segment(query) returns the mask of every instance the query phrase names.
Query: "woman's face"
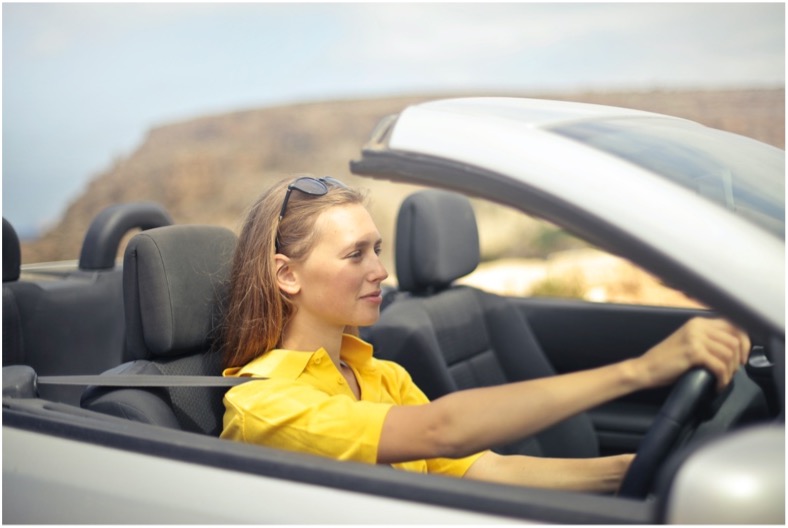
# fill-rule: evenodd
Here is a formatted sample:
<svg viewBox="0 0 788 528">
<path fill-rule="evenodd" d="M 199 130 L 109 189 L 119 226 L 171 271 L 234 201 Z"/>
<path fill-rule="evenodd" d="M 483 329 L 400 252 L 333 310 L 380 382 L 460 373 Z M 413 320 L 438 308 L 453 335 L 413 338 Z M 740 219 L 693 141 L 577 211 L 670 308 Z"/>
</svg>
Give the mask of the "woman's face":
<svg viewBox="0 0 788 528">
<path fill-rule="evenodd" d="M 381 246 L 381 236 L 366 208 L 358 203 L 331 207 L 320 214 L 315 224 L 316 242 L 306 259 L 292 264 L 300 289 L 293 299 L 298 306 L 297 317 L 310 317 L 312 325 L 327 324 L 338 327 L 351 326 L 368 326 L 377 321 L 382 300 L 381 283 L 388 275 L 379 257 Z"/>
</svg>

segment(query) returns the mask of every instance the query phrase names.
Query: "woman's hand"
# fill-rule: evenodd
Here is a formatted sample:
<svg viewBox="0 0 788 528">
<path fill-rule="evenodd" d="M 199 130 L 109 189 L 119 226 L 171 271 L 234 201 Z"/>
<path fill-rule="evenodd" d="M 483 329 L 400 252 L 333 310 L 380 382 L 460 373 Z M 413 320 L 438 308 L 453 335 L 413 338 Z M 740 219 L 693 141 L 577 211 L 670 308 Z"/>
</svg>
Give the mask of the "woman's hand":
<svg viewBox="0 0 788 528">
<path fill-rule="evenodd" d="M 590 458 L 553 458 L 518 455 L 500 455 L 489 451 L 477 460 L 465 474 L 463 478 L 535 487 L 603 493 L 611 493 L 617 491 L 634 457 L 634 454 L 627 454 Z"/>
<path fill-rule="evenodd" d="M 668 337 L 635 360 L 647 382 L 647 386 L 659 386 L 671 383 L 690 368 L 701 367 L 708 369 L 716 376 L 718 389 L 727 385 L 739 367 L 746 363 L 751 348 L 749 336 L 726 320 L 698 317 L 690 320 Z"/>
</svg>

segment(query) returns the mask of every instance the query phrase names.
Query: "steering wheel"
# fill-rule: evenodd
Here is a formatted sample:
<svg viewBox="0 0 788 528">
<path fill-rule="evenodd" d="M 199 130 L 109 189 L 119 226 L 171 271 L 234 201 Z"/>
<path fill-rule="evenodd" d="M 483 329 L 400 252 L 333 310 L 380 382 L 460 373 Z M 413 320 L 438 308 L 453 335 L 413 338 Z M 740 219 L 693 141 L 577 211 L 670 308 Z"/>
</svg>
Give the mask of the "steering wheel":
<svg viewBox="0 0 788 528">
<path fill-rule="evenodd" d="M 682 431 L 696 418 L 704 404 L 710 401 L 714 395 L 715 377 L 707 370 L 695 367 L 679 378 L 642 441 L 618 491 L 618 496 L 641 499 L 645 498 L 652 486 L 658 468 L 672 449 Z"/>
</svg>

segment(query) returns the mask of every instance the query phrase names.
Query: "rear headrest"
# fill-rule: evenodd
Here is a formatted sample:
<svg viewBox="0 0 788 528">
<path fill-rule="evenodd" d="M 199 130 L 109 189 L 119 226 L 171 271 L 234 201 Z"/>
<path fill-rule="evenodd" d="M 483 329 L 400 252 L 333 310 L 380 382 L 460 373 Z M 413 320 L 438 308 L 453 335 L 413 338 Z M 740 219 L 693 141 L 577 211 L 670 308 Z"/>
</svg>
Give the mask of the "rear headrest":
<svg viewBox="0 0 788 528">
<path fill-rule="evenodd" d="M 178 356 L 207 351 L 210 347 L 219 319 L 221 306 L 226 296 L 233 254 L 237 240 L 236 235 L 228 229 L 216 226 L 174 225 L 149 230 L 139 233 L 129 243 L 124 254 L 123 284 L 126 327 L 126 347 L 124 361 Z"/>
<path fill-rule="evenodd" d="M 414 193 L 401 204 L 396 227 L 396 268 L 400 290 L 416 293 L 439 290 L 449 285 L 455 280 L 468 274 L 476 268 L 480 259 L 478 231 L 474 213 L 469 200 L 464 195 L 438 190 L 428 190 Z"/>
<path fill-rule="evenodd" d="M 17 233 L 11 224 L 3 217 L 2 243 L 3 257 L 2 255 L 3 282 L 15 281 L 19 279 L 21 263 L 21 257 L 20 244 Z"/>
</svg>

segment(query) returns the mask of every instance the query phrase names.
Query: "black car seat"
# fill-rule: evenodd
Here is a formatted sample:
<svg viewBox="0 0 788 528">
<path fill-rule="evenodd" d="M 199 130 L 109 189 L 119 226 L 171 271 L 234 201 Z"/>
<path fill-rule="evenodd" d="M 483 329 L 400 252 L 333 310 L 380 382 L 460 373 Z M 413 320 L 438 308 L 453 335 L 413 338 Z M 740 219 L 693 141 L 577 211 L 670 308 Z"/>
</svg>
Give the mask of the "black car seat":
<svg viewBox="0 0 788 528">
<path fill-rule="evenodd" d="M 138 234 L 129 242 L 124 257 L 123 284 L 126 330 L 126 355 L 130 360 L 104 374 L 136 374 L 220 376 L 222 371 L 220 354 L 213 347 L 237 238 L 231 230 L 215 226 L 175 225 L 149 230 Z M 223 412 L 222 395 L 226 387 L 109 388 L 92 386 L 85 390 L 81 404 L 85 408 L 146 423 L 218 436 L 221 430 Z"/>
<path fill-rule="evenodd" d="M 102 210 L 91 223 L 84 239 L 77 269 L 59 270 L 36 274 L 34 280 L 20 279 L 21 255 L 18 238 L 11 224 L 4 219 L 3 226 L 3 365 L 30 365 L 39 376 L 57 375 L 97 374 L 123 362 L 124 320 L 122 296 L 122 271 L 115 261 L 123 237 L 132 229 L 147 229 L 173 223 L 170 216 L 160 205 L 146 202 L 136 202 L 113 205 Z M 39 386 L 42 398 L 79 405 L 82 389 L 75 386 Z"/>
<path fill-rule="evenodd" d="M 458 390 L 550 376 L 555 373 L 521 313 L 506 298 L 466 286 L 453 285 L 453 281 L 475 270 L 480 258 L 478 233 L 474 212 L 468 199 L 461 195 L 439 190 L 426 190 L 410 196 L 401 205 L 396 228 L 396 265 L 399 287 L 396 297 L 381 314 L 381 318 L 366 334 L 379 358 L 393 360 L 406 368 L 415 382 L 431 400 Z M 509 446 L 501 446 L 500 452 L 556 457 L 590 457 L 599 455 L 598 441 L 589 416 L 581 414 L 560 423 L 547 430 Z"/>
<path fill-rule="evenodd" d="M 3 226 L 2 233 L 3 301 L 2 344 L 3 366 L 24 364 L 24 352 L 21 320 L 17 290 L 27 288 L 18 282 L 21 268 L 21 258 L 20 243 L 16 232 L 11 223 L 4 218 L 2 220 Z"/>
</svg>

